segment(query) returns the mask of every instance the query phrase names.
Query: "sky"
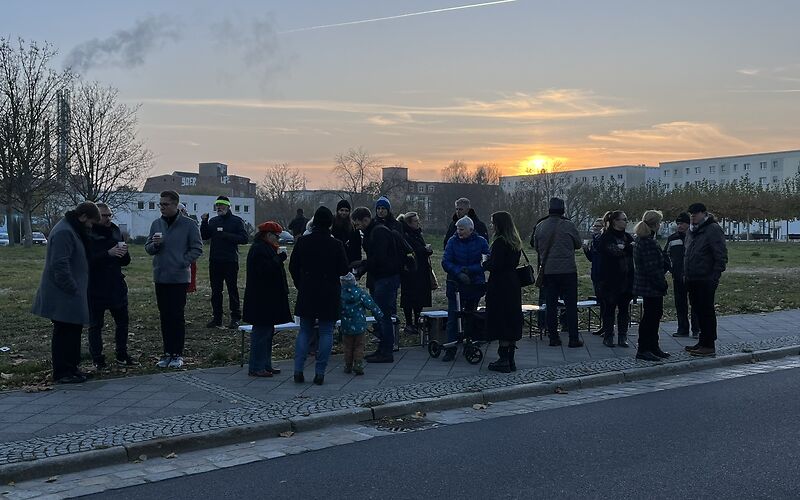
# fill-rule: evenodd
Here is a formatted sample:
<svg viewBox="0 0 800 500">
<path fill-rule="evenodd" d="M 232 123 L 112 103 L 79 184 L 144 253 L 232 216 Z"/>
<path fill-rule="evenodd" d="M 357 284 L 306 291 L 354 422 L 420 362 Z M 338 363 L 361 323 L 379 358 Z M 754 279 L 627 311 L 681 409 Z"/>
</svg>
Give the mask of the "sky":
<svg viewBox="0 0 800 500">
<path fill-rule="evenodd" d="M 557 161 L 567 169 L 634 164 L 800 148 L 800 39 L 797 35 L 800 2 L 793 0 L 604 0 L 501 0 L 407 0 L 139 1 L 77 0 L 73 2 L 4 0 L 0 20 L 0 36 L 50 42 L 60 51 L 54 65 L 73 68 L 84 79 L 118 87 L 123 102 L 139 105 L 139 134 L 156 156 L 152 175 L 197 169 L 197 163 L 215 161 L 229 164 L 229 173 L 261 181 L 266 167 L 281 163 L 302 170 L 312 188 L 336 187 L 332 171 L 335 155 L 361 147 L 386 165 L 406 165 L 411 179 L 438 180 L 441 169 L 455 159 L 471 165 L 494 164 L 507 176 Z"/>
</svg>

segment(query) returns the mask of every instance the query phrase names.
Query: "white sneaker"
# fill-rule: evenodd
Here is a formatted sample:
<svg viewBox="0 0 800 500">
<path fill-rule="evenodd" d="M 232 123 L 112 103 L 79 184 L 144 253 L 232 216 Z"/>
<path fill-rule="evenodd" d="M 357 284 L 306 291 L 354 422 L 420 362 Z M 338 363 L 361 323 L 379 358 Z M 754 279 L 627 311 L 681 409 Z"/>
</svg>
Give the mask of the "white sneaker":
<svg viewBox="0 0 800 500">
<path fill-rule="evenodd" d="M 177 356 L 172 358 L 169 362 L 168 367 L 170 368 L 177 369 L 181 368 L 184 364 L 184 362 L 182 356 Z"/>
<path fill-rule="evenodd" d="M 160 358 L 159 362 L 157 362 L 156 366 L 160 368 L 166 368 L 170 365 L 172 358 L 170 355 L 165 355 Z"/>
</svg>

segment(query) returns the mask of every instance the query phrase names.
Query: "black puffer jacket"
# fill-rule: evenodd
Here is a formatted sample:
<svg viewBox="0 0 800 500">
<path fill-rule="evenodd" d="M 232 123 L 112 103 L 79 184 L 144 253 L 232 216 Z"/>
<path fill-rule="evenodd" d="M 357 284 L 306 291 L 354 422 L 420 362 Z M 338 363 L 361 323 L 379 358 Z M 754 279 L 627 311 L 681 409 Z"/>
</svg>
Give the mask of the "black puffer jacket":
<svg viewBox="0 0 800 500">
<path fill-rule="evenodd" d="M 131 261 L 130 254 L 126 253 L 122 258 L 109 255 L 108 251 L 124 240 L 119 227 L 112 223 L 109 228 L 102 225 L 95 225 L 89 235 L 89 282 L 88 295 L 89 303 L 99 306 L 114 307 L 119 307 L 127 303 L 128 290 L 122 271 L 122 267 L 129 265 Z"/>
<path fill-rule="evenodd" d="M 692 281 L 710 280 L 717 282 L 726 268 L 728 258 L 724 232 L 712 215 L 709 214 L 705 221 L 695 227 L 690 227 L 685 239 L 684 272 L 685 280 Z"/>
<path fill-rule="evenodd" d="M 201 235 L 203 240 L 211 240 L 211 246 L 209 256 L 209 261 L 232 262 L 238 262 L 238 245 L 248 244 L 248 235 L 242 219 L 228 211 L 225 215 L 220 216 L 216 216 L 207 221 L 202 221 L 200 228 Z"/>
</svg>

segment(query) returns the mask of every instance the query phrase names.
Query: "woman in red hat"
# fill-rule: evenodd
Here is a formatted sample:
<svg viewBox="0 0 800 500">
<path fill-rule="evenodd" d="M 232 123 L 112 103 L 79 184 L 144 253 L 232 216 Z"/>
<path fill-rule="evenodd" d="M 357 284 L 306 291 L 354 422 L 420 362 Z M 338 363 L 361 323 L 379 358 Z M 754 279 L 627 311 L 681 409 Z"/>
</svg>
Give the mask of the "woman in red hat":
<svg viewBox="0 0 800 500">
<path fill-rule="evenodd" d="M 277 222 L 268 221 L 259 225 L 257 234 L 247 256 L 247 277 L 245 289 L 243 309 L 243 320 L 253 325 L 250 336 L 249 376 L 268 377 L 280 373 L 279 369 L 272 367 L 271 356 L 274 325 L 292 322 L 292 317 L 289 306 L 289 293 L 287 277 L 284 262 L 287 258 L 287 253 L 278 246 L 278 239 L 283 229 Z"/>
</svg>

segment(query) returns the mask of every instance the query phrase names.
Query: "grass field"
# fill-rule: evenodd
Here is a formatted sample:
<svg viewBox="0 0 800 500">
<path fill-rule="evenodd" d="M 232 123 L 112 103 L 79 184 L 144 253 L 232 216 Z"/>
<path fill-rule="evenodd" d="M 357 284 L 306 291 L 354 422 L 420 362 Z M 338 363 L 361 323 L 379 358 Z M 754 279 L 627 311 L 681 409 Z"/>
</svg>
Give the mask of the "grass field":
<svg viewBox="0 0 800 500">
<path fill-rule="evenodd" d="M 39 283 L 46 248 L 0 248 L 0 261 L 3 269 L 0 275 L 0 345 L 11 349 L 0 353 L 0 389 L 47 383 L 50 372 L 50 322 L 29 313 Z M 796 285 L 796 273 L 800 268 L 800 244 L 735 242 L 728 245 L 730 260 L 727 272 L 723 276 L 717 298 L 719 314 L 754 313 L 800 307 L 800 289 Z M 153 365 L 161 353 L 162 345 L 152 282 L 151 259 L 140 245 L 131 245 L 132 262 L 126 271 L 130 297 L 130 353 L 141 361 L 142 366 L 128 372 L 138 374 L 156 371 Z M 188 367 L 206 367 L 238 363 L 239 337 L 234 331 L 204 328 L 210 314 L 207 254 L 198 263 L 198 291 L 189 295 L 187 307 L 187 335 L 185 357 Z M 588 263 L 582 254 L 576 254 L 579 267 L 579 297 L 584 298 L 592 294 Z M 279 358 L 293 356 L 294 334 L 286 333 L 276 335 L 274 357 Z M 433 235 L 427 238 L 437 250 L 432 259 L 440 282 L 444 284 L 444 275 L 438 263 L 441 257 L 441 236 Z M 104 335 L 107 356 L 113 357 L 113 322 L 107 314 Z M 434 292 L 434 308 L 447 309 L 444 289 Z M 537 303 L 538 290 L 532 286 L 524 290 L 524 303 Z M 675 319 L 671 294 L 665 300 L 665 320 Z M 243 299 L 244 265 L 247 247 L 241 247 L 240 291 Z M 114 367 L 108 375 L 121 376 L 127 373 Z M 84 336 L 84 357 L 88 359 L 86 341 Z M 403 343 L 413 343 L 417 338 L 408 338 Z M 293 305 L 295 292 L 292 288 L 290 300 Z"/>
</svg>

